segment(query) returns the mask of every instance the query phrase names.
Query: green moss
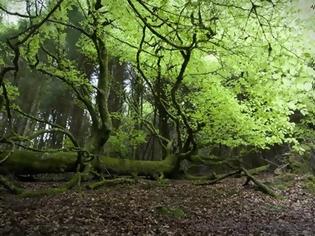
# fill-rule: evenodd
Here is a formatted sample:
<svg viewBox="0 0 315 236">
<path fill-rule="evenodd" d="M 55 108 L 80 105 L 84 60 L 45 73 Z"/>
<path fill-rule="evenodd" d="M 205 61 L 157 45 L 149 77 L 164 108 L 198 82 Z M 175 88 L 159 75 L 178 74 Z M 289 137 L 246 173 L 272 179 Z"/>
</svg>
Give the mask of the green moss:
<svg viewBox="0 0 315 236">
<path fill-rule="evenodd" d="M 63 152 L 55 153 L 42 153 L 27 151 L 15 151 L 0 167 L 0 173 L 34 174 L 43 173 L 52 173 L 75 172 L 77 153 L 67 153 Z M 108 170 L 113 173 L 122 174 L 129 174 L 136 173 L 140 175 L 147 175 L 151 176 L 172 173 L 177 165 L 177 157 L 170 155 L 161 161 L 150 161 L 134 160 L 114 158 L 105 156 L 94 160 L 92 164 L 93 168 L 97 168 L 106 172 Z M 0 157 L 4 155 L 3 153 Z"/>
<path fill-rule="evenodd" d="M 271 180 L 267 182 L 265 182 L 265 184 L 272 187 L 276 189 L 283 190 L 285 190 L 292 186 L 294 183 L 294 179 L 296 175 L 291 173 L 284 173 L 284 174 L 277 176 Z"/>
<path fill-rule="evenodd" d="M 174 169 L 176 167 L 177 159 L 175 156 L 167 156 L 164 160 L 160 161 L 147 161 L 137 160 L 121 159 L 108 157 L 104 158 L 100 158 L 99 167 L 105 171 L 105 168 L 110 171 L 120 174 L 127 174 L 136 173 L 139 175 L 151 175 L 149 176 L 159 175 L 163 173 L 171 173 Z"/>
<path fill-rule="evenodd" d="M 75 187 L 80 185 L 81 180 L 82 176 L 81 177 L 82 173 L 77 173 L 67 182 L 66 182 L 62 188 L 69 189 L 71 189 Z"/>
<path fill-rule="evenodd" d="M 49 173 L 58 173 L 69 172 L 74 171 L 77 154 L 75 153 L 62 152 L 56 153 L 45 153 L 26 151 L 16 150 L 0 167 L 0 173 L 7 172 L 11 173 L 26 174 Z M 0 158 L 7 152 L 4 152 L 0 157 Z"/>
<path fill-rule="evenodd" d="M 16 184 L 12 181 L 5 177 L 1 175 L 0 176 L 0 183 L 3 187 L 9 191 L 14 194 L 21 194 L 23 192 L 23 188 L 22 188 Z"/>
<path fill-rule="evenodd" d="M 166 216 L 172 218 L 178 219 L 182 219 L 186 217 L 186 213 L 180 208 L 175 207 L 175 208 L 164 207 L 162 206 L 158 206 L 157 208 L 156 206 L 156 211 L 160 214 L 164 216 Z"/>
<path fill-rule="evenodd" d="M 303 187 L 309 192 L 313 194 L 315 194 L 315 176 L 311 175 L 310 175 L 306 176 L 306 177 L 303 182 Z"/>
<path fill-rule="evenodd" d="M 47 188 L 39 190 L 31 191 L 26 191 L 18 195 L 21 197 L 23 198 L 30 197 L 28 198 L 40 197 L 54 195 L 66 192 L 69 189 L 65 188 L 61 187 L 62 188 Z"/>
<path fill-rule="evenodd" d="M 309 154 L 308 152 L 303 155 L 297 155 L 291 154 L 293 155 L 289 156 L 288 161 L 289 167 L 293 173 L 300 174 L 311 173 L 312 171 L 310 164 L 310 157 L 311 159 L 310 152 Z"/>
<path fill-rule="evenodd" d="M 157 186 L 161 187 L 165 187 L 169 186 L 169 180 L 167 179 L 158 179 L 156 183 L 157 183 Z"/>
</svg>

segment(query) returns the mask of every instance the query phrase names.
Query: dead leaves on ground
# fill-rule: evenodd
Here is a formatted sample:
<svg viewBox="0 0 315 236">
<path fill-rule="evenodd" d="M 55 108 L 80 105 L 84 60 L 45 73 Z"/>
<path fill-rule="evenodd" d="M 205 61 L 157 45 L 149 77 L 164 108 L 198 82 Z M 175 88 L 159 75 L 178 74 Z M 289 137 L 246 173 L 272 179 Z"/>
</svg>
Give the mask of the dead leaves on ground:
<svg viewBox="0 0 315 236">
<path fill-rule="evenodd" d="M 0 205 L 0 235 L 135 235 L 270 235 L 315 235 L 315 200 L 313 195 L 305 191 L 301 182 L 297 178 L 294 184 L 287 189 L 281 191 L 284 197 L 280 199 L 275 199 L 256 191 L 252 188 L 243 188 L 239 179 L 230 179 L 214 186 L 197 186 L 188 181 L 168 181 L 162 184 L 153 181 L 141 180 L 136 185 L 121 185 L 99 189 L 95 191 L 69 192 L 53 196 L 38 198 L 29 198 L 21 199 L 1 192 Z M 38 187 L 40 183 L 33 183 L 27 185 L 34 188 Z"/>
</svg>

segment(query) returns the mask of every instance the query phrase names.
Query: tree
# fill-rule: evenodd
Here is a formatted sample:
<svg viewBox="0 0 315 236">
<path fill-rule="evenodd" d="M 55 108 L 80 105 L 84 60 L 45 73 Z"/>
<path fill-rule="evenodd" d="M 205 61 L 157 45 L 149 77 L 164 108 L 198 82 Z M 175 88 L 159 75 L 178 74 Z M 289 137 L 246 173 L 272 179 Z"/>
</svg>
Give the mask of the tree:
<svg viewBox="0 0 315 236">
<path fill-rule="evenodd" d="M 27 117 L 48 125 L 27 137 L 22 137 L 9 125 L 9 129 L 0 142 L 11 145 L 10 158 L 5 151 L 2 166 L 12 171 L 20 169 L 14 164 L 20 162 L 24 152 L 15 152 L 14 147 L 16 143 L 25 142 L 45 133 L 60 133 L 67 136 L 72 142 L 71 150 L 78 154 L 45 154 L 51 161 L 47 167 L 33 167 L 32 162 L 20 164 L 21 169 L 31 172 L 70 170 L 85 170 L 91 161 L 96 169 L 108 168 L 118 172 L 154 174 L 166 172 L 171 173 L 178 171 L 180 161 L 185 159 L 192 160 L 200 145 L 223 144 L 232 147 L 252 146 L 256 148 L 266 148 L 271 145 L 284 142 L 297 143 L 293 136 L 294 124 L 287 118 L 296 110 L 303 109 L 303 101 L 292 93 L 302 94 L 306 90 L 297 88 L 302 83 L 296 78 L 305 77 L 309 78 L 313 73 L 303 61 L 305 49 L 300 45 L 299 32 L 291 22 L 295 15 L 289 3 L 276 2 L 232 1 L 217 2 L 213 1 L 153 1 L 149 3 L 138 0 L 102 1 L 81 1 L 61 0 L 56 3 L 49 1 L 45 3 L 48 9 L 38 13 L 39 2 L 29 7 L 25 14 L 12 12 L 1 6 L 1 10 L 10 15 L 16 15 L 24 19 L 17 29 L 8 28 L 1 46 L 7 54 L 0 75 L 0 80 L 8 123 L 12 122 L 12 111 L 19 112 Z M 112 122 L 109 107 L 109 99 L 112 83 L 112 75 L 109 68 L 110 59 L 115 57 L 124 62 L 129 62 L 136 74 L 135 79 L 143 81 L 145 91 L 152 97 L 140 105 L 148 104 L 156 110 L 158 115 L 158 123 L 152 122 L 150 116 L 146 118 L 140 110 L 128 103 L 129 109 L 133 109 L 142 124 L 146 127 L 145 132 L 155 135 L 164 151 L 165 159 L 159 162 L 150 162 L 122 160 L 102 156 L 104 146 L 108 141 L 112 132 Z M 33 70 L 64 83 L 88 113 L 91 121 L 89 141 L 82 147 L 66 126 L 62 126 L 29 115 L 12 105 L 12 89 L 8 89 L 9 73 L 13 71 L 13 77 L 18 74 L 21 59 Z M 76 32 L 76 37 L 70 37 L 70 32 Z M 26 157 L 35 154 L 26 152 Z M 297 69 L 293 70 L 291 65 L 295 65 Z"/>
</svg>

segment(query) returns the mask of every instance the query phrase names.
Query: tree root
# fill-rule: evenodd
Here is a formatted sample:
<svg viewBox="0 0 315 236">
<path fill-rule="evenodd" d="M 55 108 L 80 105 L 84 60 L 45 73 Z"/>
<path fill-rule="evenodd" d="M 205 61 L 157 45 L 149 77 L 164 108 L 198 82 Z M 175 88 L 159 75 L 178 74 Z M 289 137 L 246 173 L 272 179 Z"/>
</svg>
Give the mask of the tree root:
<svg viewBox="0 0 315 236">
<path fill-rule="evenodd" d="M 266 185 L 264 184 L 253 176 L 268 169 L 269 165 L 265 165 L 267 166 L 263 166 L 249 170 L 244 169 L 246 168 L 241 167 L 241 169 L 233 171 L 229 173 L 219 176 L 215 179 L 204 182 L 198 183 L 195 184 L 198 185 L 210 185 L 215 184 L 224 179 L 229 177 L 241 174 L 241 176 L 246 176 L 247 178 L 246 183 L 243 185 L 246 185 L 251 181 L 257 186 L 260 191 L 273 197 L 277 197 L 278 195 L 270 188 Z"/>
<path fill-rule="evenodd" d="M 212 180 L 200 183 L 196 183 L 196 185 L 210 185 L 215 184 L 224 179 L 230 177 L 241 173 L 241 170 L 235 170 L 237 171 L 233 171 L 223 175 L 218 176 L 217 178 Z"/>
<path fill-rule="evenodd" d="M 217 175 L 213 173 L 209 175 L 203 175 L 199 176 L 193 175 L 186 173 L 185 173 L 183 177 L 184 179 L 196 181 L 197 180 L 204 181 L 208 181 L 213 180 L 217 178 Z"/>
<path fill-rule="evenodd" d="M 81 177 L 81 173 L 76 173 L 71 179 L 62 186 L 57 188 L 48 188 L 37 190 L 30 191 L 18 186 L 11 180 L 1 175 L 0 176 L 0 184 L 11 193 L 18 195 L 22 197 L 35 197 L 39 196 L 52 195 L 62 193 L 74 188 L 75 187 L 80 185 Z"/>
<path fill-rule="evenodd" d="M 106 179 L 90 184 L 86 185 L 86 188 L 92 190 L 97 189 L 104 186 L 112 186 L 120 184 L 133 184 L 137 181 L 135 179 L 123 178 L 118 178 L 114 179 Z"/>
<path fill-rule="evenodd" d="M 7 178 L 1 175 L 0 176 L 0 184 L 11 193 L 16 194 L 21 194 L 23 192 L 23 188 L 19 187 L 14 183 Z"/>
<path fill-rule="evenodd" d="M 36 190 L 30 191 L 18 186 L 11 180 L 1 175 L 0 176 L 0 184 L 11 193 L 17 195 L 21 197 L 38 197 L 57 194 L 63 193 L 69 190 L 76 188 L 81 188 L 81 181 L 85 178 L 86 173 L 77 172 L 70 180 L 63 185 L 59 187 L 53 187 Z M 133 184 L 137 181 L 135 179 L 123 178 L 118 178 L 114 179 L 104 179 L 100 181 L 85 185 L 84 187 L 87 189 L 93 189 L 91 190 L 97 189 L 103 186 L 112 186 L 120 184 Z"/>
<path fill-rule="evenodd" d="M 30 191 L 26 190 L 24 191 L 20 194 L 17 195 L 24 198 L 26 198 L 48 196 L 58 194 L 60 194 L 65 192 L 69 189 L 60 187 L 61 188 L 47 188 L 38 190 Z"/>
</svg>

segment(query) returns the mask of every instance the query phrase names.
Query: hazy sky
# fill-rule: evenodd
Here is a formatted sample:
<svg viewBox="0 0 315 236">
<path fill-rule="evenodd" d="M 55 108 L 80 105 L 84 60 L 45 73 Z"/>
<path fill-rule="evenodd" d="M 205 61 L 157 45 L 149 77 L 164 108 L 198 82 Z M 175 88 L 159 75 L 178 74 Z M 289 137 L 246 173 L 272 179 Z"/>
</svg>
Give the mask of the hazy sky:
<svg viewBox="0 0 315 236">
<path fill-rule="evenodd" d="M 307 23 L 309 27 L 309 29 L 306 33 L 305 31 L 305 43 L 309 44 L 313 53 L 315 54 L 315 0 L 299 0 L 298 5 L 298 6 L 301 10 L 301 19 Z"/>
<path fill-rule="evenodd" d="M 309 18 L 307 17 L 313 17 L 314 19 L 315 15 L 315 0 L 299 0 L 298 6 L 302 9 L 303 17 Z"/>
</svg>

